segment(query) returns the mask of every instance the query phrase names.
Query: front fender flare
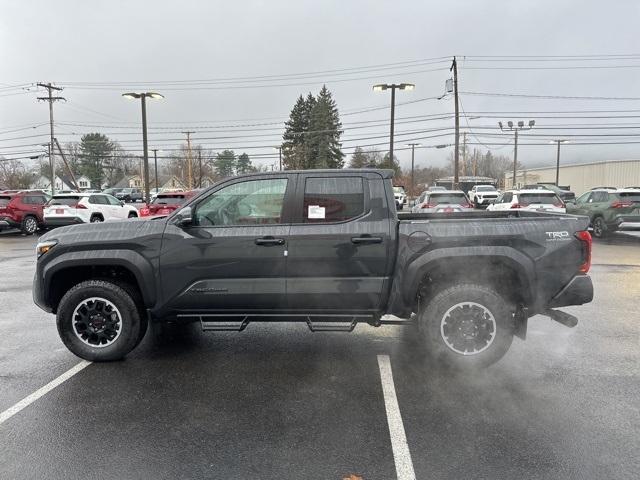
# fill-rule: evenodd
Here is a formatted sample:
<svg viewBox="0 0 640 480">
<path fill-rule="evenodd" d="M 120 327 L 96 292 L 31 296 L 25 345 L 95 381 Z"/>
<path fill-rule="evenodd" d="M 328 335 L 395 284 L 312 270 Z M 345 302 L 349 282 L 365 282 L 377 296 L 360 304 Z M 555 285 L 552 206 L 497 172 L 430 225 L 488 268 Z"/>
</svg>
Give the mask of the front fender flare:
<svg viewBox="0 0 640 480">
<path fill-rule="evenodd" d="M 51 291 L 50 286 L 54 275 L 67 268 L 74 267 L 99 266 L 119 266 L 129 269 L 135 277 L 145 306 L 149 308 L 156 304 L 157 299 L 155 287 L 155 276 L 152 264 L 140 254 L 134 251 L 114 249 L 114 250 L 66 252 L 53 259 L 44 266 L 42 273 L 43 285 L 46 292 Z"/>
</svg>

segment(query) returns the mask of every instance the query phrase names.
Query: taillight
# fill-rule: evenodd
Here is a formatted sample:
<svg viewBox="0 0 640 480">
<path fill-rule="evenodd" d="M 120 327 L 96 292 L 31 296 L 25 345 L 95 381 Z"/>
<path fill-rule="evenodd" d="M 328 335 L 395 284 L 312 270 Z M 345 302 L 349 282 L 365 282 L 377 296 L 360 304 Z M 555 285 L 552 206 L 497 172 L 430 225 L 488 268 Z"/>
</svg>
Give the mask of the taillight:
<svg viewBox="0 0 640 480">
<path fill-rule="evenodd" d="M 420 208 L 425 209 L 429 208 L 433 208 L 437 205 L 428 203 L 424 203 L 420 205 Z"/>
<path fill-rule="evenodd" d="M 582 273 L 587 273 L 590 269 L 591 264 L 592 244 L 592 239 L 591 234 L 587 231 L 579 231 L 574 234 L 576 238 L 581 241 L 582 245 L 582 264 L 580 265 L 579 272 Z"/>
<path fill-rule="evenodd" d="M 510 208 L 512 209 L 516 209 L 521 208 L 521 204 L 517 203 L 513 204 L 512 204 Z"/>
<path fill-rule="evenodd" d="M 139 210 L 140 216 L 149 216 L 150 214 L 150 209 L 148 208 L 142 208 Z"/>
<path fill-rule="evenodd" d="M 79 203 L 75 205 L 75 208 L 78 209 L 88 209 L 88 207 L 86 205 Z"/>
<path fill-rule="evenodd" d="M 626 208 L 631 207 L 633 206 L 633 202 L 629 201 L 616 201 L 611 204 L 611 208 Z"/>
</svg>

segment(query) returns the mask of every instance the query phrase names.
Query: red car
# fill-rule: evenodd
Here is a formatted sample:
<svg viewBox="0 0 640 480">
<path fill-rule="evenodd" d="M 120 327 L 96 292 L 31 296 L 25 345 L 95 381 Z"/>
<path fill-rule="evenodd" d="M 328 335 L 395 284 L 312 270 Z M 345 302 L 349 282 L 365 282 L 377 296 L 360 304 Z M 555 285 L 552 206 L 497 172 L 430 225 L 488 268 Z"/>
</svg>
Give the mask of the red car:
<svg viewBox="0 0 640 480">
<path fill-rule="evenodd" d="M 198 191 L 188 191 L 184 192 L 171 192 L 159 193 L 154 200 L 150 203 L 146 209 L 141 209 L 141 217 L 142 216 L 162 216 L 171 214 L 172 212 L 181 207 L 184 203 L 195 195 Z M 148 213 L 142 211 L 143 210 L 148 210 Z"/>
<path fill-rule="evenodd" d="M 38 229 L 44 225 L 43 216 L 43 208 L 49 199 L 47 195 L 40 191 L 20 191 L 22 192 L 0 193 L 0 230 L 8 228 L 15 228 L 19 229 L 25 234 L 30 235 L 35 233 Z"/>
</svg>

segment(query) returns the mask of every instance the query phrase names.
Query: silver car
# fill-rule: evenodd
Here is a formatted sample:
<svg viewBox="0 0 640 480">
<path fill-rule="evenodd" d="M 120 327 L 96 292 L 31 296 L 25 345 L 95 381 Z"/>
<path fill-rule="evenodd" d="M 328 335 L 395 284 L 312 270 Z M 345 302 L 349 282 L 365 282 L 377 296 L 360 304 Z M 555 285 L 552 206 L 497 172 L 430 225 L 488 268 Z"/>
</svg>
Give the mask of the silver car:
<svg viewBox="0 0 640 480">
<path fill-rule="evenodd" d="M 452 213 L 469 211 L 473 210 L 473 206 L 468 199 L 464 192 L 459 190 L 446 190 L 442 191 L 426 191 L 421 194 L 412 210 L 413 213 Z"/>
</svg>

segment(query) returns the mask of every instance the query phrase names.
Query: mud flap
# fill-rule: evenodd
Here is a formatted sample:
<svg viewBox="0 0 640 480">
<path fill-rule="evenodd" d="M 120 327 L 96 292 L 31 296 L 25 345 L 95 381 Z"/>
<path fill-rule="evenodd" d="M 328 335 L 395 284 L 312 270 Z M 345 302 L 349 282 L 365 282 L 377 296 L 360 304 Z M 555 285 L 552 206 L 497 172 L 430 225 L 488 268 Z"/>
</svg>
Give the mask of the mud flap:
<svg viewBox="0 0 640 480">
<path fill-rule="evenodd" d="M 528 316 L 525 308 L 519 308 L 514 315 L 514 335 L 522 340 L 526 340 L 526 336 L 528 323 Z"/>
</svg>

